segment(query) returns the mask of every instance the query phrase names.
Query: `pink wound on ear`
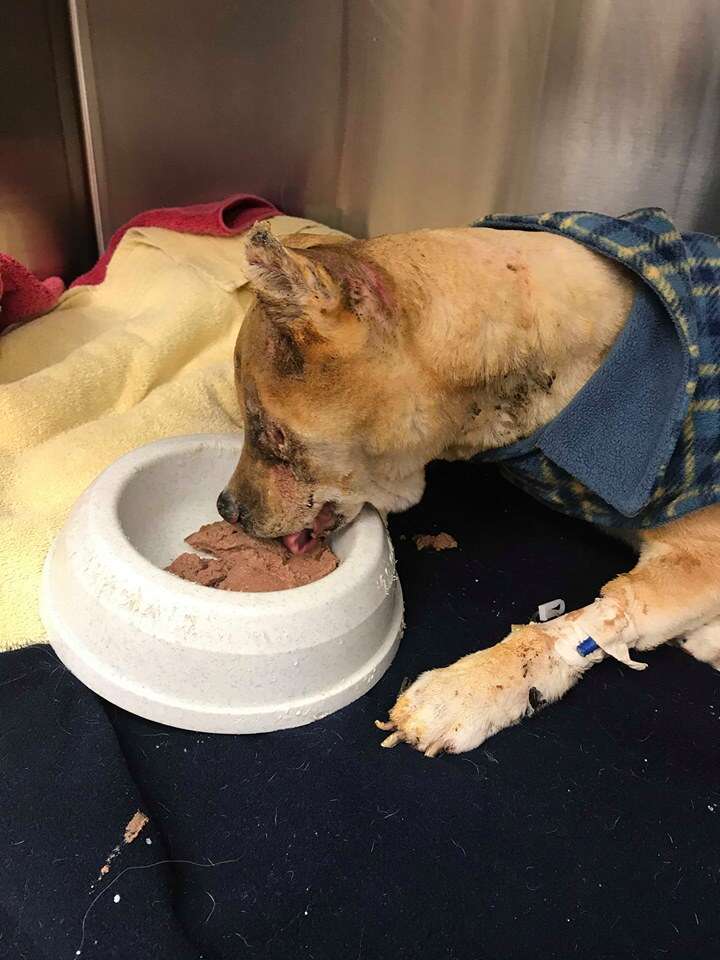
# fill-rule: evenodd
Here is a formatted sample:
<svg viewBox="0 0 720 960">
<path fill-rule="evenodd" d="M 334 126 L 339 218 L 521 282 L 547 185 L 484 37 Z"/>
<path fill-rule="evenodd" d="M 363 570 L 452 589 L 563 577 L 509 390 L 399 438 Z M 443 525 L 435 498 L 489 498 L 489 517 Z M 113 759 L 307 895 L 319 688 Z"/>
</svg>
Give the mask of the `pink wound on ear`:
<svg viewBox="0 0 720 960">
<path fill-rule="evenodd" d="M 391 311 L 394 305 L 392 294 L 380 271 L 375 269 L 366 263 L 362 263 L 362 270 L 363 278 L 368 287 L 379 303 L 387 312 Z"/>
</svg>

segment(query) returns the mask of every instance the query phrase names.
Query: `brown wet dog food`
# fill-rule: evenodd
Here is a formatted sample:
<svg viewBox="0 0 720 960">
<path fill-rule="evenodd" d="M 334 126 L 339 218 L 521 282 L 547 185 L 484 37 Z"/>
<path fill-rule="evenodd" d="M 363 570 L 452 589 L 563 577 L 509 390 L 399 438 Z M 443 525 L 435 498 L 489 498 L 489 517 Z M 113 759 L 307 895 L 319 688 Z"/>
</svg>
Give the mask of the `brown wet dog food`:
<svg viewBox="0 0 720 960">
<path fill-rule="evenodd" d="M 294 556 L 280 541 L 255 539 L 225 521 L 205 525 L 185 539 L 191 547 L 212 555 L 207 557 L 192 553 L 182 553 L 165 569 L 186 580 L 217 589 L 246 592 L 268 592 L 293 588 L 319 580 L 337 568 L 338 561 L 331 549 L 324 544 L 319 544 L 317 549 L 309 553 Z"/>
<path fill-rule="evenodd" d="M 438 551 L 457 548 L 458 542 L 449 534 L 443 532 L 436 535 L 417 535 L 413 538 L 418 550 L 428 549 L 431 548 Z"/>
</svg>

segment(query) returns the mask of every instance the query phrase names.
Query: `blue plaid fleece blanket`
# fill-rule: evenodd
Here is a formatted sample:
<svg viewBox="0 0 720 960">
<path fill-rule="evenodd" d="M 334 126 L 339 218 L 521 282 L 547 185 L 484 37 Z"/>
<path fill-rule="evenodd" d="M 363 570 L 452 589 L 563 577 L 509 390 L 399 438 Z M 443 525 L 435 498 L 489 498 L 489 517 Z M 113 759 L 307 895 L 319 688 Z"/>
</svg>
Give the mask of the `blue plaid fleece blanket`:
<svg viewBox="0 0 720 960">
<path fill-rule="evenodd" d="M 472 226 L 520 230 L 540 230 L 566 236 L 624 265 L 641 279 L 629 318 L 602 366 L 561 413 L 531 436 L 503 448 L 481 454 L 479 459 L 497 461 L 509 480 L 556 509 L 603 526 L 641 528 L 656 526 L 720 499 L 720 239 L 699 233 L 680 233 L 663 210 L 649 207 L 616 218 L 588 212 L 563 212 L 529 216 L 492 215 L 475 222 Z"/>
</svg>

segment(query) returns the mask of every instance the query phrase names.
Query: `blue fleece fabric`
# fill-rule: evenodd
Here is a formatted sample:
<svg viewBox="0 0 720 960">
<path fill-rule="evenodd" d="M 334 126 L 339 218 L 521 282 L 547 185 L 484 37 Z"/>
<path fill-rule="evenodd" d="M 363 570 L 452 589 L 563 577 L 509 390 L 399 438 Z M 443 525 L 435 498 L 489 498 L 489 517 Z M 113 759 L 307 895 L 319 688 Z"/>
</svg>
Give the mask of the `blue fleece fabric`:
<svg viewBox="0 0 720 960">
<path fill-rule="evenodd" d="M 493 215 L 476 222 L 473 226 L 503 229 L 541 230 L 566 236 L 624 265 L 641 279 L 630 316 L 603 365 L 561 413 L 533 435 L 501 449 L 480 454 L 480 459 L 500 462 L 504 473 L 518 486 L 557 509 L 603 526 L 645 528 L 661 524 L 720 499 L 720 241 L 703 234 L 680 234 L 662 209 L 643 209 L 615 218 L 580 211 L 515 217 Z"/>
</svg>

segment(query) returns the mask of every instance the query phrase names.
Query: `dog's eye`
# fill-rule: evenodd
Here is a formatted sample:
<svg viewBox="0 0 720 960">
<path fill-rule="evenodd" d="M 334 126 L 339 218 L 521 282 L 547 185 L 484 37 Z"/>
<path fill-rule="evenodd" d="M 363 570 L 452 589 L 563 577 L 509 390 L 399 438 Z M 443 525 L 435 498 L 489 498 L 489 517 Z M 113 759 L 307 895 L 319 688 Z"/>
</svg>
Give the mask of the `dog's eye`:
<svg viewBox="0 0 720 960">
<path fill-rule="evenodd" d="M 270 438 L 273 445 L 278 448 L 284 447 L 286 440 L 285 433 L 280 426 L 273 426 L 270 430 Z"/>
</svg>

